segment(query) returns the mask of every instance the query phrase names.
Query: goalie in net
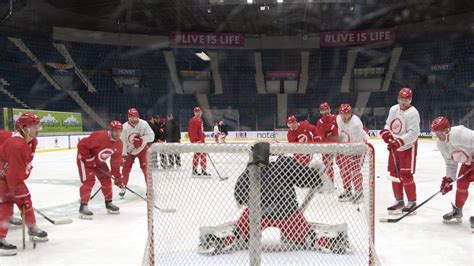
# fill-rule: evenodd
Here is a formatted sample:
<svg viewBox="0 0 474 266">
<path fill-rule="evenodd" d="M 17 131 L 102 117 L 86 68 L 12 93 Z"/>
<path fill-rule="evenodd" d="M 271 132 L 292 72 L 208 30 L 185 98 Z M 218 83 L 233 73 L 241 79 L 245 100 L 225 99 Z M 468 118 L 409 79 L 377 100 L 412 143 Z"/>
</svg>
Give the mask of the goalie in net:
<svg viewBox="0 0 474 266">
<path fill-rule="evenodd" d="M 261 178 L 261 229 L 275 227 L 281 229 L 281 239 L 284 244 L 288 244 L 287 250 L 295 248 L 306 250 L 311 250 L 337 254 L 345 254 L 351 252 L 347 233 L 347 223 L 333 225 L 308 222 L 304 215 L 306 201 L 311 200 L 311 190 L 331 189 L 330 182 L 324 172 L 324 168 L 318 165 L 304 166 L 293 158 L 285 156 L 278 156 L 278 158 L 262 169 Z M 238 204 L 245 207 L 237 222 L 230 222 L 219 226 L 205 227 L 200 227 L 200 241 L 198 249 L 199 254 L 215 255 L 248 248 L 250 236 L 249 219 L 249 207 L 250 182 L 249 165 L 237 179 L 234 191 L 234 197 Z M 300 207 L 298 205 L 296 187 L 303 188 L 310 188 L 308 195 Z"/>
</svg>

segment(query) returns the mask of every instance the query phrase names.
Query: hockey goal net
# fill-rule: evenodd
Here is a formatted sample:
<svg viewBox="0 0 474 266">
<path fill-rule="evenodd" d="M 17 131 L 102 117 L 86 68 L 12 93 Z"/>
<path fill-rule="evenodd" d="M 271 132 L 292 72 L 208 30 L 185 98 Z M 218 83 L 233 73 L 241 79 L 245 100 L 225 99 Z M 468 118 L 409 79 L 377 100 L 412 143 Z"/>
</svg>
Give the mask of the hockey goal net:
<svg viewBox="0 0 474 266">
<path fill-rule="evenodd" d="M 150 147 L 148 166 L 149 179 L 147 188 L 148 210 L 148 237 L 143 261 L 143 265 L 261 265 L 377 265 L 374 247 L 374 150 L 370 144 L 328 144 L 242 143 L 238 144 L 155 144 Z"/>
</svg>

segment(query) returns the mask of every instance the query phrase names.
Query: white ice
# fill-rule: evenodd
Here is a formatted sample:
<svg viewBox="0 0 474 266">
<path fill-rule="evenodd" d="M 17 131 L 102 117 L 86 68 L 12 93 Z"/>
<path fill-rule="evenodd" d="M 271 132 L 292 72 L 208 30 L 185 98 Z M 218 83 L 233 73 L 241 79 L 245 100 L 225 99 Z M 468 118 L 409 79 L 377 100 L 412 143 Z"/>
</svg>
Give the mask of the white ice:
<svg viewBox="0 0 474 266">
<path fill-rule="evenodd" d="M 33 172 L 27 183 L 31 190 L 34 206 L 56 219 L 71 218 L 75 221 L 67 225 L 52 225 L 37 214 L 38 225 L 49 233 L 49 242 L 38 244 L 34 250 L 32 244 L 27 239 L 26 250 L 22 250 L 22 238 L 21 227 L 10 229 L 7 239 L 19 248 L 18 255 L 10 257 L 0 257 L 0 265 L 23 265 L 36 264 L 49 265 L 54 264 L 121 265 L 141 265 L 147 234 L 146 203 L 128 192 L 124 200 L 118 198 L 116 189 L 113 200 L 120 208 L 120 215 L 111 215 L 106 213 L 101 193 L 89 203 L 95 218 L 91 221 L 77 218 L 79 192 L 79 181 L 75 159 L 76 150 L 36 153 Z M 471 232 L 469 224 L 469 216 L 474 215 L 473 200 L 473 185 L 469 190 L 471 196 L 465 204 L 463 224 L 447 225 L 442 223 L 442 215 L 451 210 L 450 203 L 454 201 L 455 191 L 444 196 L 439 195 L 418 210 L 418 215 L 408 217 L 395 224 L 379 223 L 377 219 L 388 217 L 385 208 L 394 201 L 390 182 L 385 179 L 376 179 L 376 202 L 375 211 L 376 219 L 375 246 L 380 262 L 385 265 L 415 264 L 438 265 L 474 265 L 474 236 Z M 438 191 L 441 179 L 444 175 L 444 163 L 434 141 L 430 140 L 420 140 L 415 178 L 417 186 L 418 204 Z M 383 141 L 372 141 L 376 149 L 376 175 L 386 175 L 386 163 L 388 154 Z M 130 188 L 143 195 L 145 191 L 143 176 L 136 163 L 131 174 Z M 93 191 L 98 188 L 97 184 Z"/>
</svg>

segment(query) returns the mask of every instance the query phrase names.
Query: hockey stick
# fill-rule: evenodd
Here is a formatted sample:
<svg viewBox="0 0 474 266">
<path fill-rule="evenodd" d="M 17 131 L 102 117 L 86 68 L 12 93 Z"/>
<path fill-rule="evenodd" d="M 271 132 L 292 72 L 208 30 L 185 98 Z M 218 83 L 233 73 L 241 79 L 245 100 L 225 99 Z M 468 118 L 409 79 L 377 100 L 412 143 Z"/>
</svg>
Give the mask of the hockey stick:
<svg viewBox="0 0 474 266">
<path fill-rule="evenodd" d="M 387 176 L 388 175 L 383 175 L 383 177 L 389 181 L 399 183 L 401 182 L 400 179 L 393 177 L 389 175 Z M 381 178 L 381 176 L 377 176 L 377 178 Z"/>
<path fill-rule="evenodd" d="M 230 177 L 225 177 L 221 176 L 216 167 L 214 163 L 209 154 L 210 153 L 206 153 L 217 174 L 221 182 L 222 181 L 226 180 Z"/>
<path fill-rule="evenodd" d="M 24 251 L 26 248 L 26 231 L 25 214 L 25 205 L 22 206 L 21 215 L 23 220 L 22 227 L 22 247 Z"/>
<path fill-rule="evenodd" d="M 128 187 L 126 186 L 124 186 L 124 188 L 140 198 L 147 202 L 148 202 L 148 200 Z M 171 209 L 161 208 L 155 205 L 153 205 L 156 209 L 162 212 L 168 212 L 173 213 L 171 212 L 176 212 L 176 209 Z M 115 178 L 109 173 L 101 169 L 99 169 L 102 173 L 106 175 L 112 179 L 115 180 Z"/>
<path fill-rule="evenodd" d="M 90 201 L 91 200 L 98 194 L 102 187 L 99 187 L 95 193 L 90 197 Z"/>
<path fill-rule="evenodd" d="M 396 223 L 403 219 L 415 211 L 429 201 L 435 197 L 440 193 L 441 193 L 441 190 L 439 190 L 431 196 L 420 204 L 402 216 L 398 218 L 380 218 L 379 221 L 385 223 Z M 466 174 L 470 172 L 469 170 L 468 172 L 463 175 L 460 176 L 445 186 L 446 187 L 450 186 L 456 182 L 460 179 L 464 177 Z"/>
<path fill-rule="evenodd" d="M 156 209 L 162 212 L 168 212 L 173 213 L 171 212 L 176 212 L 176 209 L 171 209 L 161 208 L 155 205 L 153 205 Z M 148 200 L 142 196 L 126 186 L 125 187 L 126 189 L 140 198 L 147 202 L 148 202 Z"/>
<path fill-rule="evenodd" d="M 73 220 L 72 219 L 54 220 L 50 218 L 40 211 L 38 210 L 39 209 L 33 208 L 35 212 L 36 212 L 45 219 L 51 223 L 55 225 L 69 224 L 73 222 Z"/>
<path fill-rule="evenodd" d="M 400 177 L 400 175 L 398 167 L 398 163 L 393 149 L 391 147 L 390 151 L 394 165 L 395 170 L 398 180 L 399 181 L 392 181 L 395 182 L 399 183 L 401 182 Z M 391 178 L 390 180 L 392 180 Z"/>
</svg>

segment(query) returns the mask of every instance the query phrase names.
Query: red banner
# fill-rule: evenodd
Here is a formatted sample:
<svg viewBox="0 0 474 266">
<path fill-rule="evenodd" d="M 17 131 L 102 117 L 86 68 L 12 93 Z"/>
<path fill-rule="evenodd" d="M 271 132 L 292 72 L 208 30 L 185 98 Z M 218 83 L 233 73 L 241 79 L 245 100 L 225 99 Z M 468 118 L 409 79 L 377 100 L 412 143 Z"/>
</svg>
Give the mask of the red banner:
<svg viewBox="0 0 474 266">
<path fill-rule="evenodd" d="M 357 31 L 335 32 L 324 32 L 320 33 L 320 46 L 327 46 L 350 45 L 356 45 L 374 43 L 389 43 L 395 41 L 395 32 L 393 28 L 388 29 L 381 29 L 363 30 Z"/>
<path fill-rule="evenodd" d="M 245 35 L 240 33 L 215 33 L 193 32 L 170 32 L 169 37 L 169 47 L 210 47 L 233 48 L 243 48 L 245 45 Z"/>
<path fill-rule="evenodd" d="M 287 70 L 276 70 L 274 71 L 266 71 L 265 73 L 265 77 L 268 78 L 298 78 L 298 73 L 297 71 Z"/>
</svg>

